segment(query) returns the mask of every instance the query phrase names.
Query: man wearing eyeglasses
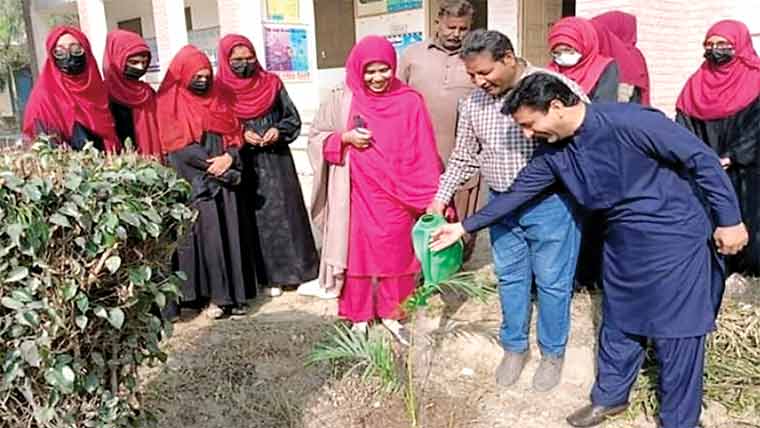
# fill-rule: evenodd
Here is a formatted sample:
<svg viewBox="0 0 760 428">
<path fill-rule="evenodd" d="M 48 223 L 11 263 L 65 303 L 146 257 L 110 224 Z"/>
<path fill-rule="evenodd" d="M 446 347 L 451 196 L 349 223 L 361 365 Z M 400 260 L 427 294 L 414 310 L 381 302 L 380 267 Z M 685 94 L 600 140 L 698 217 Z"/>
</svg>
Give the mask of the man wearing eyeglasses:
<svg viewBox="0 0 760 428">
<path fill-rule="evenodd" d="M 463 234 L 492 225 L 529 204 L 554 184 L 561 183 L 581 207 L 601 212 L 605 221 L 602 312 L 597 359 L 597 375 L 591 393 L 591 402 L 566 418 L 573 427 L 593 427 L 628 409 L 630 393 L 645 357 L 647 342 L 653 343 L 659 366 L 660 421 L 662 428 L 697 428 L 702 405 L 706 334 L 714 331 L 723 293 L 723 255 L 735 255 L 749 240 L 734 190 L 715 153 L 694 136 L 660 112 L 628 103 L 586 104 L 556 77 L 537 73 L 522 80 L 505 99 L 503 113 L 511 115 L 527 137 L 541 139 L 545 142 L 508 188 L 484 208 L 461 223 L 443 226 L 432 234 L 431 250 L 436 251 L 448 247 Z"/>
</svg>

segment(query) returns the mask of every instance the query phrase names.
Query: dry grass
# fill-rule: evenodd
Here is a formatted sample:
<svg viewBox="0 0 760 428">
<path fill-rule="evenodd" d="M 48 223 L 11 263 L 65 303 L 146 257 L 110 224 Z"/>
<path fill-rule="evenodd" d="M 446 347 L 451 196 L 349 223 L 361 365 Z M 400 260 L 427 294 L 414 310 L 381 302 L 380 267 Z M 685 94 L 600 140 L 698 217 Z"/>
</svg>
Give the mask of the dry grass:
<svg viewBox="0 0 760 428">
<path fill-rule="evenodd" d="M 337 310 L 335 303 L 303 298 L 287 293 L 284 297 L 263 302 L 245 319 L 213 322 L 197 319 L 179 324 L 176 335 L 169 341 L 171 359 L 163 370 L 150 373 L 144 385 L 150 408 L 158 411 L 161 428 L 229 428 L 410 428 L 404 394 L 384 392 L 382 382 L 362 379 L 361 371 L 350 371 L 350 365 L 320 363 L 310 366 L 303 365 L 308 355 L 333 327 Z M 422 312 L 417 321 L 414 383 L 418 426 L 426 428 L 566 428 L 565 416 L 586 403 L 593 376 L 593 357 L 599 308 L 599 295 L 580 294 L 574 297 L 572 329 L 563 384 L 548 395 L 533 392 L 529 384 L 538 359 L 526 366 L 526 373 L 515 387 L 504 389 L 493 384 L 493 372 L 502 354 L 496 336 L 500 315 L 497 299 L 492 298 L 483 306 L 453 294 L 432 298 L 430 308 Z M 744 419 L 731 416 L 718 405 L 711 405 L 705 413 L 705 428 L 740 428 Z M 608 425 L 617 428 L 654 428 L 657 424 L 643 417 L 632 421 L 619 420 Z M 388 338 L 383 328 L 375 325 L 370 334 L 377 338 Z M 532 325 L 531 346 L 535 351 L 535 329 Z M 488 281 L 489 269 L 483 269 L 484 279 Z M 463 375 L 463 368 L 469 368 L 473 374 Z M 401 356 L 401 350 L 394 346 L 393 352 Z"/>
<path fill-rule="evenodd" d="M 303 426 L 304 411 L 308 403 L 332 374 L 326 366 L 302 367 L 307 353 L 321 336 L 329 321 L 312 315 L 294 311 L 287 313 L 222 321 L 211 324 L 199 318 L 181 326 L 176 330 L 185 330 L 171 340 L 169 351 L 172 357 L 163 371 L 149 374 L 149 380 L 145 387 L 147 406 L 157 412 L 160 427 L 209 428 L 234 426 L 256 428 L 293 428 Z"/>
</svg>

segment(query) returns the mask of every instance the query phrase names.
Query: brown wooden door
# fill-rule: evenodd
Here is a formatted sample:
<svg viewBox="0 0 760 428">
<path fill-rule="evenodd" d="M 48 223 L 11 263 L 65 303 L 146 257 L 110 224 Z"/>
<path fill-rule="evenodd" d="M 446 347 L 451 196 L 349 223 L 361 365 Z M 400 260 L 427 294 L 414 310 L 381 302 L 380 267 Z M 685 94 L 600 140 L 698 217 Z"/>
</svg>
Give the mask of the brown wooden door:
<svg viewBox="0 0 760 428">
<path fill-rule="evenodd" d="M 486 29 L 488 28 L 488 0 L 471 0 L 472 5 L 475 9 L 475 14 L 472 28 L 475 29 L 479 28 Z"/>
<path fill-rule="evenodd" d="M 544 66 L 549 63 L 550 58 L 548 43 L 547 44 L 548 33 L 551 25 L 562 17 L 563 7 L 563 0 L 522 0 L 520 9 L 521 13 L 521 34 L 522 56 L 531 63 L 538 66 Z"/>
<path fill-rule="evenodd" d="M 317 53 L 317 65 L 319 69 L 344 67 L 348 54 L 355 43 L 354 0 L 313 0 L 314 4 Z"/>
</svg>

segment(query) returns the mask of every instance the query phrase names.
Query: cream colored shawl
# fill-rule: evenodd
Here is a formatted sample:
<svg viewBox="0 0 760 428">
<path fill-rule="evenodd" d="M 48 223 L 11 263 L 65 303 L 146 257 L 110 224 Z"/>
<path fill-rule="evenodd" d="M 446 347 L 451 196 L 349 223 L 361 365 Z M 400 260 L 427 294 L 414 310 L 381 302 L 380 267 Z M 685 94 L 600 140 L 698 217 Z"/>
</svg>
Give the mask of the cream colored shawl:
<svg viewBox="0 0 760 428">
<path fill-rule="evenodd" d="M 339 294 L 344 283 L 348 254 L 350 203 L 350 181 L 348 152 L 344 155 L 344 165 L 332 165 L 327 163 L 323 156 L 324 143 L 331 134 L 345 132 L 351 103 L 351 93 L 347 89 L 341 88 L 333 91 L 325 102 L 321 105 L 311 126 L 308 138 L 308 154 L 314 173 L 314 177 L 311 204 L 311 217 L 321 236 L 321 255 L 319 277 L 320 285 L 324 288 Z"/>
</svg>

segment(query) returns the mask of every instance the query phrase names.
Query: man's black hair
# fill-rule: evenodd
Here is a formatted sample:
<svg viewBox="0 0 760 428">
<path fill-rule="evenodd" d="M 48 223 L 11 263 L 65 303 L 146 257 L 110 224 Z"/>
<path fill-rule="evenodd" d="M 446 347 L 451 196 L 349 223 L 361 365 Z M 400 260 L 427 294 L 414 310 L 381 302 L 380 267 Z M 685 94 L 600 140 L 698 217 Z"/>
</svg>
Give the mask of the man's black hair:
<svg viewBox="0 0 760 428">
<path fill-rule="evenodd" d="M 551 74 L 542 72 L 538 72 L 522 79 L 514 89 L 507 94 L 502 110 L 502 114 L 509 115 L 514 113 L 521 107 L 526 107 L 546 113 L 549 110 L 550 104 L 553 100 L 558 100 L 566 106 L 573 106 L 581 102 L 579 96 L 575 93 L 557 77 Z"/>
<path fill-rule="evenodd" d="M 480 29 L 476 29 L 468 33 L 463 40 L 460 56 L 463 60 L 471 56 L 480 54 L 487 51 L 491 54 L 493 60 L 497 61 L 502 59 L 510 52 L 514 53 L 514 48 L 509 38 L 505 35 L 497 31 Z"/>
</svg>

